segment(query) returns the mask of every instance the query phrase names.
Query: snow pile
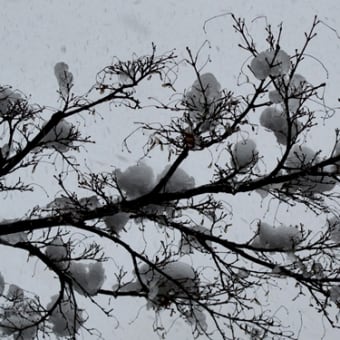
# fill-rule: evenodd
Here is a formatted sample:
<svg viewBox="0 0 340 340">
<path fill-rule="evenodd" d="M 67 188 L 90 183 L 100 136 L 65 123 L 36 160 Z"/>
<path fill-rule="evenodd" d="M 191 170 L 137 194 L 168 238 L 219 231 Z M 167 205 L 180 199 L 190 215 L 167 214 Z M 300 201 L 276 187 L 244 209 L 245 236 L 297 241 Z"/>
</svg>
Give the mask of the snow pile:
<svg viewBox="0 0 340 340">
<path fill-rule="evenodd" d="M 192 123 L 199 125 L 200 131 L 206 131 L 211 130 L 214 126 L 214 113 L 217 103 L 221 97 L 221 86 L 220 84 L 212 73 L 205 73 L 200 75 L 199 79 L 195 80 L 190 90 L 186 92 L 183 101 L 185 105 L 189 110 L 189 118 Z"/>
<path fill-rule="evenodd" d="M 59 236 L 56 236 L 50 244 L 46 247 L 45 251 L 45 255 L 61 270 L 65 270 L 67 269 L 69 265 L 70 251 L 68 245 L 64 243 L 63 239 Z"/>
<path fill-rule="evenodd" d="M 269 76 L 274 76 L 272 77 L 281 76 L 287 74 L 289 70 L 290 66 L 290 57 L 285 51 L 281 50 L 276 51 L 274 50 L 268 50 L 259 53 L 256 57 L 251 60 L 250 68 L 254 75 L 258 80 L 263 80 Z"/>
<path fill-rule="evenodd" d="M 264 222 L 260 222 L 258 229 L 258 233 L 252 242 L 251 245 L 256 248 L 261 248 L 269 250 L 288 251 L 294 250 L 297 245 L 301 242 L 302 238 L 302 234 L 300 230 L 296 227 L 281 225 L 278 227 L 274 227 Z"/>
<path fill-rule="evenodd" d="M 172 192 L 183 191 L 188 190 L 194 188 L 195 184 L 195 179 L 191 176 L 186 173 L 183 169 L 179 168 L 177 168 L 167 182 L 164 189 L 164 192 Z M 157 183 L 166 175 L 170 168 L 169 164 L 157 178 Z"/>
<path fill-rule="evenodd" d="M 147 165 L 142 163 L 128 167 L 123 173 L 120 169 L 116 170 L 117 183 L 120 189 L 126 193 L 127 198 L 132 199 L 139 197 L 149 192 L 153 189 L 154 185 L 154 174 L 152 168 Z"/>
<path fill-rule="evenodd" d="M 54 148 L 60 152 L 66 152 L 73 146 L 72 139 L 76 133 L 75 128 L 72 124 L 63 119 L 55 126 L 41 139 L 41 144 L 43 142 L 45 147 Z"/>
<path fill-rule="evenodd" d="M 287 139 L 289 128 L 287 120 L 287 114 L 283 111 L 278 110 L 272 107 L 267 107 L 262 113 L 260 117 L 260 124 L 264 127 L 272 131 L 277 139 L 278 143 L 285 145 L 287 144 Z M 291 125 L 291 133 L 290 140 L 294 140 L 298 133 L 301 128 L 301 124 L 298 121 L 294 120 Z"/>
<path fill-rule="evenodd" d="M 62 300 L 47 319 L 53 325 L 52 329 L 54 334 L 58 337 L 65 337 L 70 336 L 75 339 L 74 334 L 76 334 L 80 327 L 85 321 L 85 319 L 81 310 L 77 308 L 76 310 L 75 307 L 70 300 Z M 51 298 L 51 302 L 47 306 L 47 310 L 50 310 L 56 302 L 59 296 L 56 295 Z"/>
<path fill-rule="evenodd" d="M 294 74 L 291 78 L 284 78 L 282 83 L 276 82 L 278 89 L 273 90 L 269 92 L 269 100 L 273 103 L 277 104 L 281 104 L 281 106 L 285 107 L 284 98 L 288 98 L 288 110 L 291 112 L 296 112 L 300 105 L 303 92 L 307 83 L 306 79 L 302 75 L 298 74 Z"/>
<path fill-rule="evenodd" d="M 250 139 L 246 139 L 248 140 L 243 140 L 238 142 L 233 146 L 232 153 L 232 162 L 235 169 L 236 170 L 244 169 L 245 170 L 247 169 L 256 163 L 258 159 L 258 152 L 256 149 L 256 145 L 254 141 Z"/>
<path fill-rule="evenodd" d="M 10 285 L 7 294 L 7 300 L 11 303 L 5 306 L 4 306 L 0 321 L 0 327 L 2 335 L 11 336 L 16 339 L 35 340 L 39 328 L 34 324 L 39 321 L 43 315 L 36 309 L 36 305 L 32 299 L 25 297 L 22 289 L 15 285 Z"/>
<path fill-rule="evenodd" d="M 183 232 L 181 236 L 181 239 L 179 245 L 179 250 L 180 254 L 184 255 L 185 254 L 189 254 L 194 252 L 194 250 L 197 250 L 201 252 L 206 252 L 207 250 L 206 249 L 199 240 L 200 239 L 193 235 L 188 235 Z M 200 225 L 196 225 L 191 228 L 191 229 L 201 234 L 203 234 L 202 239 L 204 239 L 204 235 L 211 235 L 211 234 L 210 230 Z M 209 241 L 203 241 L 203 244 L 206 244 L 210 249 L 211 245 L 211 241 L 207 240 Z"/>
<path fill-rule="evenodd" d="M 119 235 L 119 234 L 124 228 L 128 221 L 130 217 L 130 214 L 124 212 L 120 212 L 110 216 L 104 216 L 103 220 L 109 232 L 113 234 Z"/>
<path fill-rule="evenodd" d="M 4 87 L 0 86 L 0 116 L 13 115 L 15 115 L 22 110 L 19 109 L 27 106 L 27 102 L 19 93 L 15 92 L 9 87 Z"/>
<path fill-rule="evenodd" d="M 86 264 L 75 262 L 71 262 L 68 269 L 68 274 L 71 278 L 73 282 L 73 287 L 79 294 L 92 296 L 96 295 L 101 288 L 105 280 L 105 271 L 102 262 L 97 262 Z"/>
<path fill-rule="evenodd" d="M 73 85 L 73 75 L 72 73 L 67 70 L 69 70 L 69 66 L 64 62 L 57 62 L 54 68 L 54 72 L 59 86 L 59 90 L 63 98 L 67 98 L 69 94 L 70 90 Z"/>
<path fill-rule="evenodd" d="M 336 180 L 329 176 L 325 175 L 305 175 L 291 181 L 289 188 L 293 190 L 298 190 L 306 194 L 323 193 L 332 190 L 336 184 Z M 320 162 L 320 159 L 315 151 L 306 146 L 302 145 L 294 145 L 290 151 L 285 164 L 288 173 L 293 173 L 301 170 L 316 163 Z"/>
</svg>

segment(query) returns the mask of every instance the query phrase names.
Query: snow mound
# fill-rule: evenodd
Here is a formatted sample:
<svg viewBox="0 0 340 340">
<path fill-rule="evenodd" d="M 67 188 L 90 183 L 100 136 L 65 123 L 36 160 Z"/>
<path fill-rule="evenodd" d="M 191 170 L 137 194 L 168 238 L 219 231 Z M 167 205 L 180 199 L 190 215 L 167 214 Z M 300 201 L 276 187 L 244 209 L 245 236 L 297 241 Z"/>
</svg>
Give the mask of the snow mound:
<svg viewBox="0 0 340 340">
<path fill-rule="evenodd" d="M 233 148 L 232 153 L 232 161 L 233 165 L 236 169 L 237 170 L 247 169 L 256 163 L 258 159 L 258 153 L 256 149 L 256 143 L 251 139 L 246 139 L 248 140 L 243 140 L 236 143 Z"/>
<path fill-rule="evenodd" d="M 60 92 L 63 98 L 67 98 L 71 89 L 73 85 L 73 75 L 69 70 L 69 66 L 64 62 L 57 62 L 54 68 L 55 77 L 56 76 L 59 87 Z"/>
<path fill-rule="evenodd" d="M 253 247 L 266 249 L 269 250 L 286 251 L 290 251 L 294 250 L 297 245 L 301 242 L 302 238 L 302 234 L 300 230 L 296 227 L 281 225 L 278 227 L 274 227 L 264 222 L 260 222 L 258 229 L 258 233 L 254 239 L 251 244 Z"/>
<path fill-rule="evenodd" d="M 116 170 L 117 183 L 120 189 L 126 193 L 128 199 L 133 199 L 139 197 L 149 192 L 153 189 L 154 185 L 154 176 L 153 169 L 144 163 L 139 163 L 141 164 L 130 166 L 123 172 L 119 169 Z"/>
<path fill-rule="evenodd" d="M 287 74 L 290 68 L 290 57 L 285 51 L 281 50 L 276 51 L 272 50 L 269 50 L 261 52 L 251 60 L 250 68 L 254 75 L 258 80 L 263 80 L 270 76 L 276 77 L 281 76 Z"/>
<path fill-rule="evenodd" d="M 187 172 L 180 168 L 177 168 L 170 178 L 169 179 L 165 186 L 164 191 L 167 192 L 172 192 L 183 191 L 188 190 L 194 188 L 195 184 L 195 180 L 194 177 L 190 176 Z M 157 178 L 157 183 L 164 177 L 170 168 L 169 164 Z"/>
</svg>

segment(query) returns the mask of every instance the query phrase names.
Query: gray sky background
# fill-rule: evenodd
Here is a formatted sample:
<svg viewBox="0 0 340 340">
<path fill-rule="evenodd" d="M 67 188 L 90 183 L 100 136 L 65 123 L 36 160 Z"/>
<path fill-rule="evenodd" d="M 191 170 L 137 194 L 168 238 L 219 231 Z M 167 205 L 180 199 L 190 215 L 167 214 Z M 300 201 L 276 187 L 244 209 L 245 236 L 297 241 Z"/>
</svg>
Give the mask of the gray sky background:
<svg viewBox="0 0 340 340">
<path fill-rule="evenodd" d="M 133 1 L 115 0 L 92 1 L 88 0 L 30 0 L 0 0 L 0 37 L 1 45 L 0 54 L 2 65 L 0 69 L 0 85 L 11 85 L 32 96 L 32 102 L 57 108 L 57 84 L 53 70 L 55 63 L 62 60 L 68 63 L 75 80 L 74 92 L 85 93 L 94 83 L 96 73 L 111 62 L 113 55 L 125 60 L 134 53 L 138 55 L 150 53 L 152 41 L 156 44 L 160 53 L 175 48 L 179 56 L 186 57 L 185 47 L 189 46 L 196 53 L 205 40 L 209 40 L 211 48 L 205 47 L 202 53 L 211 56 L 212 62 L 207 65 L 205 71 L 214 73 L 224 88 L 238 92 L 237 81 L 238 72 L 247 55 L 236 47 L 239 39 L 232 29 L 232 20 L 227 16 L 217 18 L 207 23 L 207 34 L 203 30 L 204 21 L 222 13 L 232 12 L 248 21 L 251 31 L 265 48 L 263 27 L 266 19 L 274 26 L 284 22 L 283 47 L 288 53 L 293 53 L 295 47 L 300 47 L 303 42 L 303 32 L 309 29 L 316 13 L 327 24 L 340 31 L 340 4 L 335 0 L 317 1 L 294 0 L 226 1 L 187 0 L 181 1 L 138 0 Z M 113 166 L 125 167 L 137 161 L 142 154 L 140 137 L 131 140 L 133 154 L 121 153 L 121 142 L 135 127 L 134 122 L 146 120 L 166 120 L 169 116 L 165 113 L 147 111 L 133 112 L 103 106 L 99 111 L 105 119 L 73 118 L 84 126 L 85 134 L 92 134 L 97 141 L 96 145 L 88 147 L 88 153 L 80 156 L 94 170 L 107 169 Z M 118 311 L 114 313 L 121 323 L 119 328 L 113 329 L 114 323 L 98 313 L 94 313 L 91 326 L 96 327 L 102 332 L 105 339 L 157 339 L 152 330 L 153 313 L 144 311 L 145 302 L 127 299 L 122 303 L 117 301 L 111 304 Z M 329 77 L 316 61 L 307 60 L 303 70 L 305 76 L 312 83 L 327 81 L 329 86 L 326 95 L 329 105 L 335 105 L 340 94 L 338 90 L 340 67 L 339 63 L 340 41 L 332 31 L 324 26 L 320 28 L 319 34 L 308 51 L 328 67 Z M 46 176 L 47 166 L 42 166 L 30 179 L 52 190 L 49 197 L 40 189 L 34 194 L 6 196 L 0 209 L 0 216 L 11 218 L 22 216 L 32 205 L 47 204 L 58 190 L 51 178 Z M 36 273 L 32 279 L 25 269 L 25 259 L 17 255 L 9 257 L 9 249 L 0 249 L 0 253 L 10 259 L 0 265 L 4 277 L 26 283 L 28 274 L 34 286 L 38 280 L 42 294 L 48 294 L 51 280 L 46 273 Z M 301 332 L 301 339 L 320 339 L 324 333 L 321 318 L 306 307 L 305 312 L 310 315 Z M 256 217 L 258 206 L 253 205 L 252 198 L 244 201 L 249 205 L 248 214 L 239 217 L 240 207 L 234 206 L 234 213 L 239 222 L 250 224 Z M 201 182 L 207 178 L 207 168 L 200 166 L 201 157 L 183 165 Z M 180 320 L 171 330 L 168 339 L 191 339 L 190 328 Z M 189 68 L 183 68 L 175 88 L 181 92 L 192 84 L 195 75 Z M 310 142 L 315 148 L 331 140 L 330 128 L 325 126 L 316 132 Z M 163 170 L 167 154 L 148 161 L 158 171 Z M 170 94 L 154 87 L 155 93 L 141 92 L 142 96 L 165 98 Z M 324 339 L 335 339 L 337 333 L 328 328 Z M 291 310 L 292 324 L 298 324 L 297 316 Z M 313 216 L 305 215 L 305 223 L 312 223 Z M 263 142 L 263 147 L 270 151 L 270 144 Z M 282 295 L 288 288 L 283 284 L 281 289 Z M 263 17 L 252 23 L 251 19 Z"/>
</svg>

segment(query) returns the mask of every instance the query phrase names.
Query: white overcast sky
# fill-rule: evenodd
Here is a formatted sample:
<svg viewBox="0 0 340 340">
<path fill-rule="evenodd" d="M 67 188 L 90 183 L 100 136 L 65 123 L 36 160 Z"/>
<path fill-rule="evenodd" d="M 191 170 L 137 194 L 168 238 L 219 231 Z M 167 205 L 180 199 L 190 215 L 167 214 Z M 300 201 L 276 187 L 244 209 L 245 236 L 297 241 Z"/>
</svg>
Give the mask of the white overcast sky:
<svg viewBox="0 0 340 340">
<path fill-rule="evenodd" d="M 196 52 L 207 38 L 212 46 L 204 51 L 213 58 L 206 70 L 214 73 L 224 88 L 237 91 L 236 82 L 239 68 L 245 60 L 245 55 L 237 49 L 238 39 L 232 28 L 232 22 L 228 16 L 216 18 L 207 25 L 207 33 L 202 32 L 204 21 L 220 14 L 230 12 L 247 20 L 255 36 L 263 39 L 263 19 L 250 23 L 253 18 L 264 17 L 274 26 L 284 22 L 283 48 L 292 53 L 295 47 L 300 47 L 303 40 L 303 32 L 309 29 L 315 14 L 332 27 L 340 31 L 340 3 L 336 0 L 258 0 L 254 1 L 190 0 L 174 1 L 157 0 L 0 0 L 0 85 L 11 85 L 32 96 L 32 101 L 52 107 L 58 107 L 56 90 L 57 83 L 52 70 L 56 62 L 61 61 L 68 63 L 75 79 L 74 91 L 83 93 L 93 85 L 96 73 L 111 62 L 113 55 L 127 60 L 134 53 L 138 55 L 149 53 L 152 41 L 156 44 L 160 53 L 175 48 L 178 55 L 185 57 L 185 47 L 189 47 Z M 121 154 L 121 141 L 134 127 L 133 122 L 149 118 L 147 112 L 134 115 L 102 106 L 101 111 L 106 120 L 91 121 L 89 128 L 98 142 L 86 155 L 88 164 L 94 168 L 129 165 L 129 161 L 136 161 L 141 154 L 136 155 Z M 329 75 L 327 80 L 321 66 L 306 63 L 305 76 L 312 82 L 319 82 L 321 77 L 330 85 L 327 94 L 331 105 L 335 105 L 337 99 L 340 95 L 338 89 L 340 69 L 339 61 L 340 43 L 334 32 L 324 27 L 310 49 L 310 54 L 315 55 L 328 67 Z M 120 304 L 116 315 L 121 324 L 116 330 L 111 327 L 110 321 L 100 316 L 91 326 L 98 327 L 106 339 L 156 339 L 151 327 L 152 315 L 143 309 L 136 321 L 129 325 L 137 316 L 138 308 L 144 304 L 136 304 L 130 299 L 127 304 Z M 16 217 L 18 213 L 23 213 L 33 205 L 47 202 L 48 198 L 41 192 L 32 196 L 24 195 L 18 200 L 18 196 L 6 196 L 4 203 L 0 208 L 0 216 Z M 25 259 L 14 258 L 7 261 L 7 267 L 2 270 L 20 281 L 26 280 Z M 315 314 L 301 332 L 301 339 L 320 339 L 323 333 L 321 321 L 313 329 Z M 185 69 L 176 87 L 181 92 L 193 82 L 195 76 Z M 190 334 L 184 328 L 184 322 L 172 329 L 170 339 L 191 339 Z M 312 141 L 318 146 L 321 138 L 328 140 L 327 130 L 323 129 Z M 327 329 L 324 339 L 336 339 L 336 332 Z M 196 167 L 195 176 L 203 176 L 204 168 Z M 52 181 L 47 174 L 42 185 L 47 187 Z M 247 223 L 252 222 L 251 215 L 254 211 L 250 209 L 250 214 Z M 38 284 L 46 287 L 47 283 L 42 280 Z M 158 93 L 151 93 L 150 96 L 157 97 Z M 164 164 L 154 164 L 161 169 Z M 153 122 L 158 117 L 152 116 Z M 5 255 L 6 249 L 0 252 Z"/>
</svg>

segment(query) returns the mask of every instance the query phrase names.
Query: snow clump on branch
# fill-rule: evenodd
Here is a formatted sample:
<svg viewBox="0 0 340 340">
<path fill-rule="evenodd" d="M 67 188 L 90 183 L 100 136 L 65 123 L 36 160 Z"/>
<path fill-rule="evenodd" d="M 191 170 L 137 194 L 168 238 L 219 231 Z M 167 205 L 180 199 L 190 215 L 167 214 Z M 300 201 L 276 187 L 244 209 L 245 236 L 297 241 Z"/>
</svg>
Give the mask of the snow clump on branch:
<svg viewBox="0 0 340 340">
<path fill-rule="evenodd" d="M 72 73 L 67 70 L 69 70 L 69 66 L 64 62 L 57 62 L 54 68 L 54 72 L 57 79 L 58 84 L 60 93 L 63 98 L 67 98 L 71 89 L 73 85 L 73 75 Z"/>
<path fill-rule="evenodd" d="M 278 110 L 272 107 L 267 107 L 262 113 L 260 117 L 260 124 L 264 127 L 272 131 L 276 138 L 278 143 L 285 145 L 287 144 L 287 140 L 289 129 L 291 129 L 289 141 L 295 140 L 295 139 L 301 128 L 301 124 L 296 120 L 291 120 L 289 125 L 287 119 L 288 119 L 287 114 L 283 111 Z"/>
<path fill-rule="evenodd" d="M 130 217 L 130 214 L 124 212 L 120 212 L 113 215 L 104 217 L 103 220 L 108 230 L 112 233 L 118 235 L 124 228 L 128 221 Z"/>
<path fill-rule="evenodd" d="M 72 261 L 69 266 L 68 270 L 68 274 L 71 278 L 73 282 L 73 287 L 79 294 L 92 296 L 96 295 L 101 288 L 105 280 L 105 271 L 102 263 L 100 262 L 85 264 Z"/>
<path fill-rule="evenodd" d="M 338 218 L 334 217 L 333 217 L 329 219 L 328 224 L 329 222 L 330 238 L 336 243 L 340 243 L 340 221 Z"/>
<path fill-rule="evenodd" d="M 301 104 L 301 100 L 303 97 L 303 92 L 307 84 L 306 80 L 301 74 L 295 74 L 290 78 L 285 76 L 282 80 L 284 81 L 275 81 L 278 89 L 271 90 L 268 95 L 271 102 L 275 104 L 281 104 L 284 110 L 286 110 L 286 104 L 283 99 L 288 98 L 288 110 L 291 112 L 295 112 L 299 108 Z"/>
<path fill-rule="evenodd" d="M 69 300 L 64 299 L 60 302 L 52 312 L 50 316 L 48 317 L 48 321 L 52 324 L 53 328 L 52 328 L 55 335 L 60 337 L 64 337 L 71 336 L 76 334 L 82 324 L 86 321 L 83 316 L 83 312 L 79 309 Z M 50 303 L 47 306 L 47 310 L 49 310 L 53 307 L 57 300 L 59 296 L 55 294 L 51 299 Z"/>
<path fill-rule="evenodd" d="M 302 234 L 300 230 L 296 227 L 281 225 L 277 227 L 274 227 L 264 222 L 260 222 L 258 229 L 258 233 L 252 242 L 251 245 L 256 248 L 260 248 L 269 250 L 286 251 L 290 251 L 294 250 L 297 245 L 302 241 Z"/>
<path fill-rule="evenodd" d="M 0 328 L 2 335 L 11 336 L 16 339 L 34 340 L 36 337 L 38 329 L 37 323 L 41 320 L 41 312 L 37 309 L 37 305 L 31 298 L 25 297 L 23 289 L 13 284 L 9 286 L 6 296 L 6 300 L 10 303 L 3 308 L 3 312 L 0 317 Z"/>
<path fill-rule="evenodd" d="M 3 276 L 1 272 L 0 273 L 0 295 L 2 295 L 4 291 L 5 285 L 4 277 Z"/>
<path fill-rule="evenodd" d="M 22 243 L 28 242 L 28 232 L 22 231 L 24 232 L 18 232 L 6 235 L 4 235 L 0 236 L 0 240 L 11 245 L 14 245 L 20 242 L 24 242 Z M 14 222 L 17 220 L 12 220 L 2 219 L 4 220 L 0 220 L 0 223 L 9 223 Z"/>
<path fill-rule="evenodd" d="M 258 160 L 258 152 L 256 148 L 256 143 L 251 139 L 246 139 L 248 140 L 243 140 L 236 143 L 233 148 L 232 153 L 232 163 L 236 170 L 240 172 L 242 172 L 238 170 L 242 170 L 245 171 L 255 164 Z"/>
<path fill-rule="evenodd" d="M 78 202 L 75 198 L 74 200 L 68 197 L 57 197 L 45 207 L 49 208 L 47 209 L 52 209 L 54 210 L 67 212 L 69 211 L 73 211 L 80 208 L 83 209 L 89 210 L 93 210 L 99 207 L 100 206 L 98 197 L 96 195 L 92 195 L 94 196 L 84 197 L 79 199 Z"/>
<path fill-rule="evenodd" d="M 27 108 L 27 100 L 23 98 L 22 97 L 18 92 L 13 91 L 10 87 L 6 87 L 0 86 L 0 116 L 3 117 L 7 115 L 9 115 L 13 116 L 22 111 L 22 108 Z"/>
<path fill-rule="evenodd" d="M 163 308 L 168 308 L 174 300 L 184 302 L 184 304 L 189 306 L 188 310 L 182 312 L 187 322 L 200 330 L 207 331 L 206 317 L 201 307 L 195 301 L 199 296 L 199 285 L 200 281 L 197 274 L 191 265 L 178 261 L 165 264 L 155 264 L 156 268 L 147 264 L 143 264 L 138 270 L 137 280 L 123 285 L 114 285 L 112 290 L 123 292 L 143 291 L 145 286 L 148 289 L 147 302 L 147 309 L 152 308 L 157 311 Z"/>
<path fill-rule="evenodd" d="M 179 243 L 179 250 L 181 255 L 193 253 L 195 249 L 196 250 L 203 253 L 208 251 L 207 250 L 204 245 L 205 245 L 209 248 L 211 247 L 212 243 L 208 240 L 209 241 L 204 240 L 204 235 L 211 235 L 211 234 L 210 230 L 203 226 L 199 225 L 194 225 L 191 229 L 196 232 L 203 235 L 202 237 L 202 241 L 200 241 L 201 236 L 195 237 L 197 236 L 186 234 L 184 231 L 181 235 L 181 239 Z"/>
<path fill-rule="evenodd" d="M 70 123 L 63 119 L 46 134 L 41 140 L 45 147 L 54 148 L 60 152 L 67 152 L 72 146 L 72 140 L 76 133 L 75 127 Z"/>
<path fill-rule="evenodd" d="M 70 246 L 66 243 L 63 240 L 60 236 L 56 236 L 50 244 L 45 248 L 45 255 L 62 271 L 73 281 L 73 287 L 79 294 L 92 296 L 97 294 L 104 282 L 106 277 L 104 268 L 102 262 L 97 262 L 85 264 L 70 260 Z"/>
<path fill-rule="evenodd" d="M 295 190 L 294 191 L 298 190 L 306 194 L 322 193 L 329 191 L 333 189 L 337 183 L 335 179 L 330 176 L 326 175 L 318 175 L 316 170 L 314 169 L 315 175 L 303 175 L 298 178 L 291 181 L 288 188 Z M 290 151 L 285 164 L 288 173 L 292 173 L 300 171 L 307 167 L 313 166 L 321 161 L 318 153 L 308 147 L 304 145 L 299 145 L 295 144 Z M 325 171 L 324 169 L 319 169 L 320 172 Z"/>
<path fill-rule="evenodd" d="M 164 191 L 165 192 L 172 192 L 183 191 L 188 190 L 194 188 L 195 184 L 195 180 L 194 177 L 190 176 L 186 171 L 178 167 L 168 180 L 165 186 Z M 171 166 L 167 165 L 160 175 L 157 178 L 157 183 L 165 176 L 169 170 Z"/>
<path fill-rule="evenodd" d="M 216 123 L 214 117 L 216 105 L 221 98 L 222 95 L 221 90 L 221 86 L 220 84 L 212 73 L 204 73 L 196 80 L 194 82 L 190 90 L 185 93 L 184 97 L 183 102 L 189 111 L 189 120 L 198 126 L 200 131 L 204 132 L 212 129 Z"/>
<path fill-rule="evenodd" d="M 153 169 L 144 163 L 140 163 L 129 167 L 123 172 L 119 168 L 115 172 L 119 189 L 125 192 L 128 199 L 134 199 L 141 196 L 146 194 L 152 190 L 154 186 L 154 176 Z"/>
<path fill-rule="evenodd" d="M 66 270 L 67 269 L 69 265 L 70 251 L 68 246 L 63 240 L 60 236 L 56 236 L 49 245 L 48 244 L 45 250 L 45 254 L 58 268 L 62 270 Z"/>
<path fill-rule="evenodd" d="M 254 75 L 258 80 L 263 80 L 270 76 L 275 77 L 284 75 L 288 73 L 290 66 L 290 57 L 285 51 L 281 50 L 269 50 L 261 52 L 255 57 L 251 60 L 250 68 Z"/>
<path fill-rule="evenodd" d="M 142 283 L 149 288 L 148 297 L 149 302 L 148 307 L 156 308 L 167 306 L 172 300 L 176 298 L 188 299 L 193 296 L 197 296 L 199 292 L 198 281 L 198 277 L 191 265 L 181 262 L 173 262 L 163 265 L 156 266 L 162 272 L 160 272 L 146 264 L 142 265 L 139 271 L 139 273 Z"/>
</svg>

